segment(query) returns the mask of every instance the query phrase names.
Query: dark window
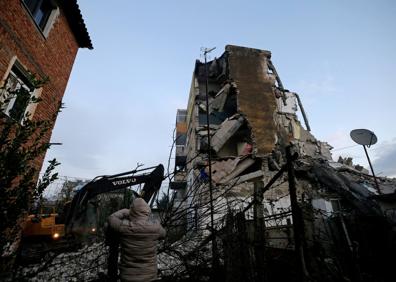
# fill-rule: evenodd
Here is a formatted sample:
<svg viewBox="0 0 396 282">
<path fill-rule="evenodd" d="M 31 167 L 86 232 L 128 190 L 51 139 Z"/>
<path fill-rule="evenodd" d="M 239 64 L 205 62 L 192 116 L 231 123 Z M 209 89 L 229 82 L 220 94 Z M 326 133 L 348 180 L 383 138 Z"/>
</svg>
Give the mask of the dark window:
<svg viewBox="0 0 396 282">
<path fill-rule="evenodd" d="M 0 90 L 0 100 L 1 110 L 7 115 L 16 121 L 21 122 L 25 115 L 26 109 L 30 101 L 31 96 L 34 89 L 29 81 L 27 73 L 22 68 L 17 61 L 13 66 L 8 76 L 4 86 Z"/>
<path fill-rule="evenodd" d="M 187 110 L 179 110 L 181 109 L 177 110 L 176 123 L 179 123 L 186 122 L 187 114 Z"/>
<path fill-rule="evenodd" d="M 44 30 L 49 18 L 52 11 L 55 7 L 53 1 L 49 0 L 23 0 L 26 6 L 30 12 L 34 20 L 41 30 Z"/>
<path fill-rule="evenodd" d="M 342 207 L 339 199 L 333 199 L 331 200 L 330 201 L 332 206 L 333 212 L 337 212 L 341 211 L 341 209 Z"/>
<path fill-rule="evenodd" d="M 176 145 L 185 145 L 186 143 L 186 137 L 187 137 L 186 133 L 180 133 L 178 132 L 176 136 Z"/>
</svg>

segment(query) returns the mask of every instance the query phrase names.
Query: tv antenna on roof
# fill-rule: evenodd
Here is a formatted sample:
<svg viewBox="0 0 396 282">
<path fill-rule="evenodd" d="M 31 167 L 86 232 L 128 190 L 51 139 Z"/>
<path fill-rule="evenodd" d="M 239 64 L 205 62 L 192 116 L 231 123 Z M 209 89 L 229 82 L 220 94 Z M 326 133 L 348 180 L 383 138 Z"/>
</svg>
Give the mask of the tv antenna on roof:
<svg viewBox="0 0 396 282">
<path fill-rule="evenodd" d="M 350 137 L 351 135 L 352 140 L 358 144 L 363 146 L 373 177 L 375 182 L 378 194 L 381 194 L 380 191 L 376 176 L 375 175 L 369 156 L 367 151 L 366 146 L 369 147 L 377 143 L 377 139 L 376 135 L 372 131 L 365 129 L 355 129 L 350 132 Z"/>
<path fill-rule="evenodd" d="M 201 57 L 203 55 L 204 57 L 205 63 L 206 65 L 208 57 L 207 54 L 208 54 L 212 52 L 212 51 L 216 49 L 216 47 L 209 48 L 203 47 L 200 48 L 201 53 Z"/>
</svg>

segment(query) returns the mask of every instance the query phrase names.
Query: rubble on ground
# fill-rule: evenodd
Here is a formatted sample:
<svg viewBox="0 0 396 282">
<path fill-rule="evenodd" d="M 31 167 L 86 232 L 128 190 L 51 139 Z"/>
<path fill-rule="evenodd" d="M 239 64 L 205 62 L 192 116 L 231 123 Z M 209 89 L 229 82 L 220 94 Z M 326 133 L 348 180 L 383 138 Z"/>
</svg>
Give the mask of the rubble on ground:
<svg viewBox="0 0 396 282">
<path fill-rule="evenodd" d="M 13 280 L 24 281 L 41 282 L 58 281 L 56 282 L 71 281 L 90 281 L 98 279 L 105 273 L 107 272 L 106 267 L 107 255 L 108 249 L 104 243 L 94 243 L 91 245 L 87 245 L 77 251 L 57 254 L 53 253 L 49 253 L 37 264 L 32 264 L 24 267 L 20 266 L 17 270 Z"/>
<path fill-rule="evenodd" d="M 192 234 L 187 234 L 180 239 L 168 245 L 165 242 L 161 245 L 158 257 L 158 268 L 160 277 L 167 280 L 177 279 L 178 280 L 192 278 L 197 268 L 209 267 L 211 256 L 211 248 L 207 241 L 205 245 L 203 238 Z M 201 273 L 203 277 L 205 275 Z"/>
</svg>

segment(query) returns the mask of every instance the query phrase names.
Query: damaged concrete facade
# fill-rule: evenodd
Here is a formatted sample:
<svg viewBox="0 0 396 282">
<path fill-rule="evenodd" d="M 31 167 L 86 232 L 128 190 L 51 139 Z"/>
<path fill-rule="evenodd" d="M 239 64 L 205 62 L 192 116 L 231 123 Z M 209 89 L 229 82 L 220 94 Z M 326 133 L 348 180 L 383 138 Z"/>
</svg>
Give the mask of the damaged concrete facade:
<svg viewBox="0 0 396 282">
<path fill-rule="evenodd" d="M 170 187 L 174 189 L 178 204 L 186 205 L 187 231 L 209 234 L 208 228 L 210 220 L 208 205 L 208 149 L 212 156 L 212 178 L 215 210 L 214 214 L 217 230 L 224 229 L 226 214 L 244 211 L 248 220 L 258 214 L 264 221 L 265 249 L 291 251 L 296 249 L 295 227 L 290 191 L 290 174 L 283 173 L 287 164 L 286 147 L 290 147 L 297 158 L 292 165 L 295 171 L 296 195 L 301 214 L 301 254 L 297 260 L 303 261 L 301 275 L 322 281 L 386 281 L 386 274 L 378 274 L 389 264 L 390 250 L 395 250 L 395 181 L 384 178 L 379 179 L 382 195 L 377 195 L 372 177 L 363 171 L 349 165 L 333 162 L 331 155 L 331 145 L 317 140 L 311 133 L 307 118 L 298 94 L 285 89 L 271 59 L 271 52 L 262 50 L 228 45 L 221 57 L 207 63 L 207 74 L 204 63 L 197 60 L 193 74 L 187 110 L 178 110 L 177 125 L 177 135 L 176 162 L 175 178 Z M 206 79 L 208 80 L 209 116 L 211 144 L 208 148 L 206 100 Z M 247 209 L 257 193 L 262 197 L 259 204 Z M 296 116 L 299 109 L 304 119 L 304 127 Z M 375 228 L 379 228 L 386 233 L 375 234 Z M 362 271 L 370 262 L 376 266 Z M 367 220 L 367 225 L 355 224 L 361 220 Z M 361 236 L 362 229 L 368 231 L 368 236 Z M 371 280 L 375 275 L 379 280 Z M 263 186 L 272 183 L 268 188 Z"/>
<path fill-rule="evenodd" d="M 296 114 L 299 105 L 296 94 L 284 89 L 271 60 L 271 52 L 228 45 L 223 56 L 208 63 L 208 82 L 211 142 L 211 148 L 213 156 L 212 167 L 213 171 L 212 180 L 218 190 L 230 189 L 229 194 L 245 200 L 252 195 L 253 181 L 261 180 L 265 182 L 278 170 L 284 161 L 282 155 L 282 148 L 291 142 L 295 144 L 299 151 L 300 155 L 308 155 L 315 158 L 331 159 L 330 146 L 326 143 L 316 140 L 311 133 L 300 124 Z M 186 192 L 179 184 L 178 194 L 184 194 L 196 186 L 203 168 L 207 167 L 207 137 L 205 91 L 205 65 L 197 60 L 195 67 L 189 97 L 186 120 L 186 141 L 183 145 L 183 154 L 186 155 L 185 162 L 180 163 L 181 151 L 176 151 L 177 180 L 170 187 L 176 187 L 177 183 L 183 182 L 186 186 Z M 177 132 L 180 132 L 180 123 L 177 123 Z M 181 174 L 187 177 L 180 179 Z"/>
</svg>

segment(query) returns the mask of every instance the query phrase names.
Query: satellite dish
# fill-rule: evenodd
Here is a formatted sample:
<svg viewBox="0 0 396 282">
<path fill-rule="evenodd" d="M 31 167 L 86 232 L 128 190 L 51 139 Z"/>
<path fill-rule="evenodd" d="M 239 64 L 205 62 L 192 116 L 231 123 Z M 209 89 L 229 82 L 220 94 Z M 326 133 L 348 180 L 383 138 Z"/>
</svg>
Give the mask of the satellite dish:
<svg viewBox="0 0 396 282">
<path fill-rule="evenodd" d="M 350 132 L 350 137 L 351 135 L 352 140 L 358 144 L 365 146 L 369 146 L 373 145 L 377 143 L 377 139 L 376 135 L 372 131 L 365 129 L 355 129 Z"/>
<path fill-rule="evenodd" d="M 370 166 L 377 190 L 377 194 L 381 194 L 381 192 L 370 160 L 366 147 L 367 146 L 369 147 L 377 142 L 377 138 L 375 134 L 371 131 L 366 129 L 355 129 L 350 132 L 350 135 L 353 141 L 363 146 L 368 162 Z"/>
</svg>

